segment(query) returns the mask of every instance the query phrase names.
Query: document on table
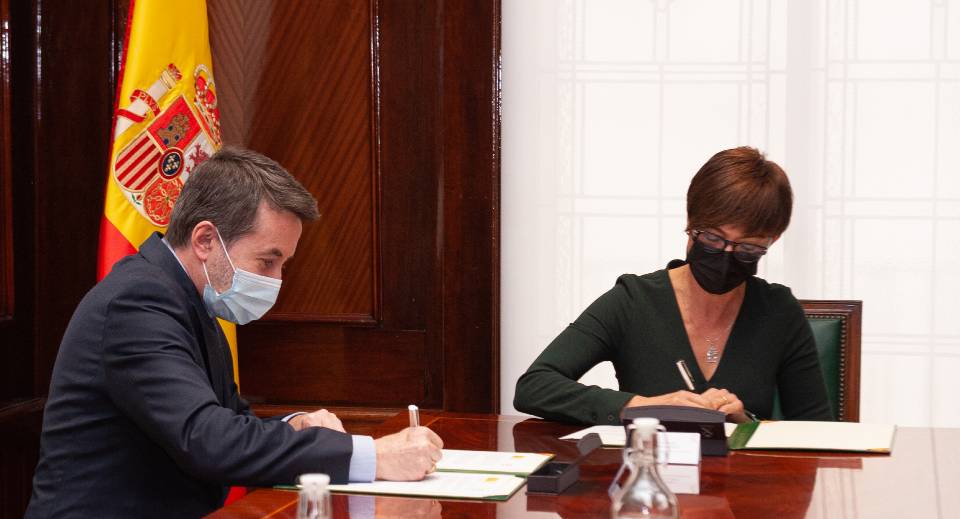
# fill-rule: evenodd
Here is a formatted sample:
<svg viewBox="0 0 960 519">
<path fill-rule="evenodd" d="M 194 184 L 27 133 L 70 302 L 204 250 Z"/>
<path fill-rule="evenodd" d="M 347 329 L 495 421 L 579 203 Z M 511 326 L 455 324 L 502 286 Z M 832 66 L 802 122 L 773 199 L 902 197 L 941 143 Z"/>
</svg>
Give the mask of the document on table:
<svg viewBox="0 0 960 519">
<path fill-rule="evenodd" d="M 442 459 L 437 463 L 436 470 L 440 472 L 463 472 L 503 474 L 510 474 L 524 477 L 534 472 L 555 456 L 552 454 L 544 453 L 506 452 L 442 449 Z"/>
<path fill-rule="evenodd" d="M 669 489 L 676 494 L 700 494 L 700 483 L 699 479 L 700 471 L 700 467 L 696 465 L 663 464 L 658 466 L 658 470 L 662 479 Z"/>
<path fill-rule="evenodd" d="M 724 424 L 725 431 L 725 435 L 729 438 L 737 428 L 738 424 L 734 423 L 726 422 Z"/>
<path fill-rule="evenodd" d="M 454 472 L 434 472 L 421 481 L 405 482 L 383 481 L 331 485 L 327 487 L 333 492 L 446 498 L 506 501 L 526 482 L 524 478 L 506 474 L 494 474 Z"/>
<path fill-rule="evenodd" d="M 890 453 L 892 447 L 896 426 L 887 424 L 874 424 L 843 422 L 779 421 L 775 422 L 753 422 L 739 425 L 729 439 L 730 449 L 825 450 Z"/>
<path fill-rule="evenodd" d="M 701 453 L 700 435 L 696 433 L 678 432 L 659 432 L 657 441 L 659 458 L 669 464 L 689 464 L 694 465 L 699 464 Z M 626 435 L 623 426 L 593 426 L 562 437 L 561 440 L 578 440 L 590 433 L 598 433 L 604 446 L 615 447 L 624 447 L 626 442 Z"/>
<path fill-rule="evenodd" d="M 600 436 L 603 447 L 622 447 L 626 445 L 626 434 L 623 426 L 600 425 L 596 425 L 575 432 L 559 438 L 562 440 L 579 440 L 588 434 L 592 433 L 596 433 Z"/>
<path fill-rule="evenodd" d="M 329 485 L 330 491 L 347 493 L 392 495 L 491 500 L 508 500 L 526 481 L 525 477 L 538 469 L 555 456 L 550 454 L 444 449 L 434 472 L 421 481 L 405 482 L 379 481 L 338 485 Z"/>
</svg>

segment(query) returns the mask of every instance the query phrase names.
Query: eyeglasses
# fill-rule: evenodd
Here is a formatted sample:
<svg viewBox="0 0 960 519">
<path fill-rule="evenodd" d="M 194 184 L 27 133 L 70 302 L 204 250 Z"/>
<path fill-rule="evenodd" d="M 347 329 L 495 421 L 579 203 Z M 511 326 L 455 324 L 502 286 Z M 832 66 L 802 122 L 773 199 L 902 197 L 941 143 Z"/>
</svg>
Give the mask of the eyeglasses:
<svg viewBox="0 0 960 519">
<path fill-rule="evenodd" d="M 687 234 L 702 244 L 707 252 L 716 253 L 723 252 L 728 246 L 732 247 L 734 257 L 738 260 L 745 263 L 750 263 L 757 262 L 767 251 L 767 247 L 728 240 L 709 231 L 695 230 L 688 230 Z"/>
</svg>

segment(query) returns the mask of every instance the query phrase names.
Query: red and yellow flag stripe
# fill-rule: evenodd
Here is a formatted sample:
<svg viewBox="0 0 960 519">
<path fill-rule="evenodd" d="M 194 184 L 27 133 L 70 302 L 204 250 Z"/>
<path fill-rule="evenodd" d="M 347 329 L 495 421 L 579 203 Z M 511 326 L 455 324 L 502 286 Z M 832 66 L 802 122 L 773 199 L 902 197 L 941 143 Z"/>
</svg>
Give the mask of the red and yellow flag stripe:
<svg viewBox="0 0 960 519">
<path fill-rule="evenodd" d="M 100 229 L 98 265 L 98 279 L 102 279 L 119 259 L 134 252 L 155 231 L 164 232 L 169 221 L 170 212 L 183 184 L 195 167 L 221 147 L 219 115 L 208 33 L 206 3 L 202 0 L 131 0 L 123 63 L 118 83 L 104 211 Z M 233 324 L 220 321 L 232 351 L 235 378 L 238 374 L 235 329 Z"/>
</svg>

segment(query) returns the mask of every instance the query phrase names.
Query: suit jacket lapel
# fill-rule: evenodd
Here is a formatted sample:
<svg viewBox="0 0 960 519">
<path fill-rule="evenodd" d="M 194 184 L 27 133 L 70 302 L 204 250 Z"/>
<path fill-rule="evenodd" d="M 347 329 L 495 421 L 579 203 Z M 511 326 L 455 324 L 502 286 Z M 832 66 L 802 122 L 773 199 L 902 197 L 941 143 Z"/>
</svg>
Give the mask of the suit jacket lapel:
<svg viewBox="0 0 960 519">
<path fill-rule="evenodd" d="M 227 347 L 218 322 L 205 313 L 200 317 L 203 323 L 204 347 L 209 368 L 208 373 L 213 388 L 221 404 L 226 406 L 227 398 L 227 387 L 228 371 L 226 367 L 226 359 L 225 351 Z"/>
<path fill-rule="evenodd" d="M 199 354 L 203 360 L 208 379 L 221 404 L 227 401 L 228 388 L 227 383 L 229 371 L 226 366 L 227 357 L 225 353 L 226 344 L 218 322 L 210 316 L 196 288 L 177 259 L 162 241 L 160 233 L 154 233 L 140 246 L 140 254 L 152 263 L 161 266 L 177 283 L 184 291 L 191 305 L 197 327 L 195 333 L 200 349 Z"/>
</svg>

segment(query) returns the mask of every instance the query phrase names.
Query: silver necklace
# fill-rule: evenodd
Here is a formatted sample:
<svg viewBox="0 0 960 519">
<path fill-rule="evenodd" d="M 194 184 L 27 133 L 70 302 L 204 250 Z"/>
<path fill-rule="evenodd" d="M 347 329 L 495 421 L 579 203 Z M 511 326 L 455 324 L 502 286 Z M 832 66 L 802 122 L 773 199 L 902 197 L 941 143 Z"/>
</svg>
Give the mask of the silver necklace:
<svg viewBox="0 0 960 519">
<path fill-rule="evenodd" d="M 718 346 L 717 348 L 718 337 L 705 337 L 708 347 L 706 351 L 705 358 L 707 363 L 715 364 L 719 362 L 720 356 L 720 352 Z"/>
<path fill-rule="evenodd" d="M 734 323 L 730 322 L 718 335 L 710 336 L 702 335 L 708 346 L 705 355 L 705 361 L 710 364 L 717 364 L 722 356 L 718 345 L 720 336 L 728 335 Z M 681 297 L 677 295 L 678 304 L 681 308 L 681 319 L 684 315 L 691 316 L 690 303 L 686 297 Z"/>
<path fill-rule="evenodd" d="M 721 355 L 719 341 L 720 341 L 720 337 L 725 336 L 729 337 L 729 333 L 734 323 L 731 323 L 721 331 L 718 335 L 710 336 L 704 335 L 704 339 L 707 345 L 707 349 L 705 353 L 705 359 L 707 363 L 714 364 L 719 362 Z"/>
</svg>

